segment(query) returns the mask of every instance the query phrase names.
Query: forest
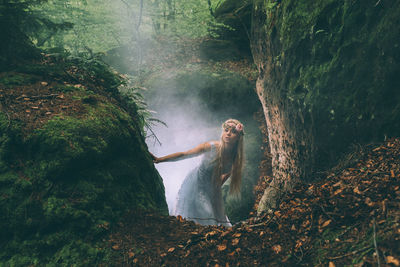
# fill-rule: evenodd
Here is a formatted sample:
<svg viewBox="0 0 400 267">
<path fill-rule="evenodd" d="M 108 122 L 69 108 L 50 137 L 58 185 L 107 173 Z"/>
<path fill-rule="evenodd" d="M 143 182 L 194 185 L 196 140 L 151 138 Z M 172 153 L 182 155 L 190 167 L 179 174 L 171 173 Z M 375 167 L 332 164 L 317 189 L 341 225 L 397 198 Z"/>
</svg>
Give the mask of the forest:
<svg viewBox="0 0 400 267">
<path fill-rule="evenodd" d="M 400 266 L 400 15 L 400 2 L 383 0 L 121 0 L 0 0 L 0 199 L 0 266 L 366 266 Z M 216 139 L 217 155 L 212 164 L 220 160 L 220 169 L 214 168 L 211 177 L 221 175 L 224 164 L 224 135 L 228 130 L 243 141 L 243 170 L 236 172 L 237 156 L 232 156 L 229 178 L 217 185 L 223 212 L 231 226 L 218 223 L 204 224 L 177 212 L 181 191 L 193 171 L 202 167 L 211 148 L 201 148 L 204 156 L 175 161 L 171 153 L 190 150 L 197 145 Z M 239 195 L 230 194 L 238 173 L 242 175 Z M 234 126 L 226 127 L 228 118 L 238 119 Z M 196 203 L 203 201 L 193 196 Z"/>
</svg>

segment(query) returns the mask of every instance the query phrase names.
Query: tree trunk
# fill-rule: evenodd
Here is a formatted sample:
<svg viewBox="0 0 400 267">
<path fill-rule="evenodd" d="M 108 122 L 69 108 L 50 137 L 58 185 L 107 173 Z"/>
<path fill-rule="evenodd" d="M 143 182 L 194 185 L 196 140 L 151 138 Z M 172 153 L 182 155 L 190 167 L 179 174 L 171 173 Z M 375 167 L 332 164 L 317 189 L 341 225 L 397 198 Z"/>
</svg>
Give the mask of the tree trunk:
<svg viewBox="0 0 400 267">
<path fill-rule="evenodd" d="M 258 95 L 262 105 L 268 129 L 270 149 L 272 160 L 273 181 L 265 191 L 263 196 L 259 204 L 258 213 L 270 210 L 276 208 L 282 195 L 291 191 L 294 185 L 307 177 L 311 174 L 314 161 L 313 154 L 313 146 L 314 148 L 313 135 L 312 118 L 299 101 L 293 101 L 288 96 L 287 84 L 288 78 L 285 74 L 290 66 L 281 53 L 280 37 L 277 33 L 273 25 L 269 28 L 264 26 L 273 24 L 266 19 L 265 8 L 261 2 L 255 4 L 253 12 L 252 31 L 252 51 L 254 59 L 259 71 L 259 75 L 256 86 Z"/>
</svg>

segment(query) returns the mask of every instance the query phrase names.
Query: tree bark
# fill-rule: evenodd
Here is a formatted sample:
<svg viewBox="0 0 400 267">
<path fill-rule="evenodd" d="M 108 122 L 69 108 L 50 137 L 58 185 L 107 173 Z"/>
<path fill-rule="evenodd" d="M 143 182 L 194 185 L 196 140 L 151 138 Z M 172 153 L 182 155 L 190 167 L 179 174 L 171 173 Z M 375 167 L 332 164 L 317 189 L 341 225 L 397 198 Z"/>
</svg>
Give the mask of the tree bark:
<svg viewBox="0 0 400 267">
<path fill-rule="evenodd" d="M 267 20 L 265 9 L 262 3 L 256 3 L 253 10 L 252 25 L 252 52 L 254 59 L 259 71 L 259 76 L 256 85 L 257 92 L 262 105 L 268 129 L 270 150 L 272 158 L 272 164 L 273 180 L 266 190 L 259 204 L 258 213 L 275 209 L 278 205 L 279 201 L 283 194 L 290 192 L 297 183 L 309 176 L 312 172 L 314 161 L 313 152 L 314 148 L 312 118 L 304 109 L 300 102 L 291 100 L 288 96 L 287 84 L 288 78 L 286 74 L 290 64 L 281 54 L 281 48 L 280 37 L 274 27 L 272 22 Z"/>
</svg>

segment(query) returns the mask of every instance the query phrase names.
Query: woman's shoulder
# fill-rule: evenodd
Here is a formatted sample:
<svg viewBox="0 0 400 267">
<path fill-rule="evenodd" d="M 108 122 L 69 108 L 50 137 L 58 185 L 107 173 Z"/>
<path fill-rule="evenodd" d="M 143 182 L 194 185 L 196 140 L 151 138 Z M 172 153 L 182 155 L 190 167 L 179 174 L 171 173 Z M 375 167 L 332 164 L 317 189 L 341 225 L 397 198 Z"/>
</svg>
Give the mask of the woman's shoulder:
<svg viewBox="0 0 400 267">
<path fill-rule="evenodd" d="M 211 141 L 207 142 L 209 143 L 211 148 L 219 148 L 220 146 L 220 141 Z"/>
</svg>

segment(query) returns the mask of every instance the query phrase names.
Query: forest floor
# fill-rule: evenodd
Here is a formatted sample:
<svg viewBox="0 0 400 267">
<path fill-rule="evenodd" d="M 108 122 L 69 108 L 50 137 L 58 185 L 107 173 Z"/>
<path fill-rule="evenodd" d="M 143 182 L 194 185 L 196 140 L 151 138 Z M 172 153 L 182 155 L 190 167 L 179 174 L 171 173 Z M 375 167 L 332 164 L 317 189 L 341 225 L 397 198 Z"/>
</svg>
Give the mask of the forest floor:
<svg viewBox="0 0 400 267">
<path fill-rule="evenodd" d="M 263 265 L 274 266 L 343 266 L 347 265 L 358 266 L 400 266 L 400 139 L 391 139 L 380 145 L 361 146 L 358 151 L 348 155 L 339 165 L 329 171 L 317 182 L 298 185 L 293 192 L 286 194 L 279 207 L 273 212 L 257 217 L 254 211 L 248 220 L 238 223 L 230 228 L 218 226 L 202 226 L 178 217 L 157 215 L 148 213 L 132 212 L 110 236 L 109 243 L 118 256 L 115 260 L 118 265 L 129 266 L 251 266 Z M 259 196 L 266 185 L 266 177 L 261 176 L 259 185 L 255 189 Z"/>
</svg>

